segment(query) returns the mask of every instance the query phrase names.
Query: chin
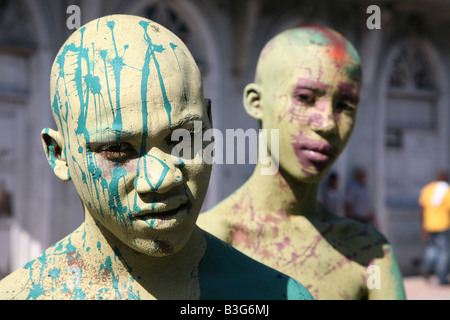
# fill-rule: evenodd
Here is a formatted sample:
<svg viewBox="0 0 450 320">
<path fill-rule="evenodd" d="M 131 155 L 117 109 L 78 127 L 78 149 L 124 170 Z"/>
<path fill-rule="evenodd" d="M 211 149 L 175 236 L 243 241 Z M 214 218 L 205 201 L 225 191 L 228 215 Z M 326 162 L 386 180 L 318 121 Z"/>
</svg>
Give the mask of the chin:
<svg viewBox="0 0 450 320">
<path fill-rule="evenodd" d="M 166 256 L 171 255 L 181 250 L 185 245 L 184 241 L 180 242 L 181 241 L 172 241 L 164 239 L 164 240 L 137 239 L 132 243 L 127 245 L 133 250 L 146 255 L 153 257 L 162 257 Z"/>
</svg>

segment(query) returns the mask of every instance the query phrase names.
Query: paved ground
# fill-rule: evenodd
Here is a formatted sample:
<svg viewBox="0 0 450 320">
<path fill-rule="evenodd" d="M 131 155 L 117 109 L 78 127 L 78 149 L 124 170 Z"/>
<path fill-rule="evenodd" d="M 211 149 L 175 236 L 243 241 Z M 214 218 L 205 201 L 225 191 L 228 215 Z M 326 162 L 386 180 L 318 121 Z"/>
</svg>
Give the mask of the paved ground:
<svg viewBox="0 0 450 320">
<path fill-rule="evenodd" d="M 438 286 L 436 278 L 431 278 L 427 280 L 420 276 L 415 277 L 404 277 L 404 283 L 406 294 L 408 300 L 450 300 L 450 285 Z"/>
</svg>

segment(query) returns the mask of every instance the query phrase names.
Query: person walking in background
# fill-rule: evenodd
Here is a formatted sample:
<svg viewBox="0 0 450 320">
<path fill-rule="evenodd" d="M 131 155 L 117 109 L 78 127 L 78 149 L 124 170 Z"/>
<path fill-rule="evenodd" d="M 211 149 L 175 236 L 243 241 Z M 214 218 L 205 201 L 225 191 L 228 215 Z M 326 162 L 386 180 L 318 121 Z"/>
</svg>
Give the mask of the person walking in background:
<svg viewBox="0 0 450 320">
<path fill-rule="evenodd" d="M 421 236 L 423 240 L 428 242 L 424 255 L 423 268 L 422 273 L 426 278 L 433 273 L 437 275 L 440 285 L 448 284 L 447 277 L 450 258 L 449 253 L 450 231 L 450 188 L 448 182 L 448 176 L 447 172 L 440 172 L 436 181 L 431 182 L 422 189 L 419 198 L 419 204 L 422 208 L 421 216 L 422 224 Z"/>
<path fill-rule="evenodd" d="M 319 202 L 329 211 L 337 214 L 339 211 L 339 203 L 338 180 L 338 176 L 336 172 L 332 172 L 329 176 L 324 185 L 319 189 L 318 198 Z"/>
<path fill-rule="evenodd" d="M 370 204 L 369 191 L 366 185 L 366 174 L 364 170 L 360 168 L 356 168 L 353 173 L 353 179 L 350 183 L 346 191 L 345 206 L 345 213 L 347 218 L 353 219 L 363 223 L 374 224 L 374 219 L 372 211 L 370 209 Z"/>
</svg>

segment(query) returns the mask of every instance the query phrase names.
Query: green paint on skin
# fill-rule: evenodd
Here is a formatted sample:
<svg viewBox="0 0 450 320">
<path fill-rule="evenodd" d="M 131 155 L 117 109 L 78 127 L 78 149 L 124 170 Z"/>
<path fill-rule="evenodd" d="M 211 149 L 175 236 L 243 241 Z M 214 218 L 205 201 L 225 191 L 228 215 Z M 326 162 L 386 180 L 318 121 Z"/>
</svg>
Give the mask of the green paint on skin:
<svg viewBox="0 0 450 320">
<path fill-rule="evenodd" d="M 55 156 L 55 149 L 53 145 L 52 144 L 51 140 L 49 141 L 47 141 L 47 143 L 49 151 L 47 155 L 49 157 L 50 157 L 49 161 L 52 169 L 54 169 L 56 166 L 56 162 L 57 158 Z M 44 133 L 48 135 L 50 129 L 46 128 Z"/>
<path fill-rule="evenodd" d="M 119 57 L 114 35 L 114 31 L 115 21 L 108 21 L 107 24 L 111 31 L 113 44 L 114 46 L 116 56 L 112 60 L 110 63 L 113 68 L 113 72 L 115 80 L 116 88 L 116 117 L 114 117 L 112 128 L 116 133 L 116 141 L 120 143 L 120 133 L 122 129 L 121 107 L 120 102 L 120 75 L 121 71 L 124 66 L 123 57 Z"/>
<path fill-rule="evenodd" d="M 357 65 L 348 65 L 344 66 L 344 71 L 348 77 L 360 86 L 361 86 L 362 80 L 362 74 L 361 69 L 359 66 L 359 61 L 358 63 L 358 67 L 354 67 Z"/>
<path fill-rule="evenodd" d="M 109 206 L 116 219 L 124 224 L 126 223 L 125 214 L 128 206 L 123 206 L 119 194 L 119 184 L 123 178 L 124 183 L 127 172 L 125 168 L 120 168 L 117 162 L 113 168 L 111 182 L 102 177 L 103 173 L 97 164 L 90 148 L 90 135 L 86 125 L 87 117 L 90 105 L 94 104 L 95 114 L 100 114 L 96 121 L 96 126 L 103 123 L 100 107 L 107 108 L 107 104 L 103 98 L 100 77 L 94 75 L 95 65 L 95 59 L 91 61 L 89 53 L 95 54 L 95 47 L 93 43 L 91 48 L 84 47 L 83 42 L 85 28 L 80 28 L 81 38 L 79 46 L 73 43 L 66 45 L 56 59 L 59 66 L 59 74 L 56 82 L 63 81 L 65 96 L 69 98 L 65 69 L 66 55 L 73 55 L 76 59 L 71 80 L 74 84 L 75 92 L 80 102 L 75 104 L 80 108 L 76 122 L 77 126 L 75 132 L 77 141 L 84 137 L 85 149 L 81 145 L 77 151 L 84 156 L 85 161 L 82 165 L 72 156 L 73 163 L 80 169 L 82 180 L 88 187 L 89 196 L 97 199 L 100 203 L 100 196 L 103 192 L 102 198 L 106 197 L 106 188 L 109 198 Z M 158 190 L 170 169 L 162 160 L 146 154 L 147 124 L 148 115 L 146 98 L 150 69 L 150 63 L 152 59 L 156 68 L 159 84 L 170 126 L 171 122 L 171 109 L 156 54 L 164 51 L 163 46 L 153 44 L 147 31 L 148 23 L 143 20 L 140 24 L 145 31 L 144 38 L 148 45 L 146 58 L 142 69 L 141 90 L 143 125 L 145 131 L 142 141 L 140 152 L 144 159 L 145 179 L 153 191 Z M 107 25 L 111 32 L 116 57 L 108 60 L 108 50 L 98 51 L 104 66 L 106 81 L 106 88 L 113 117 L 112 129 L 116 132 L 116 141 L 120 143 L 120 134 L 122 130 L 122 124 L 120 98 L 120 73 L 125 65 L 123 56 L 119 56 L 114 35 L 114 21 L 108 21 Z M 71 107 L 69 99 L 63 104 L 61 100 L 60 93 L 58 88 L 54 94 L 52 107 L 61 127 L 64 128 L 63 123 L 67 123 Z M 39 281 L 34 283 L 28 297 L 30 299 L 35 299 L 46 293 L 41 284 L 43 277 L 42 273 L 47 263 L 47 258 L 44 254 L 39 259 L 41 266 Z M 147 166 L 147 155 L 157 160 L 162 166 L 162 173 L 154 186 L 148 177 Z M 67 254 L 69 259 L 79 259 L 78 254 L 69 237 L 66 243 L 60 242 L 54 248 L 58 255 Z M 75 268 L 70 270 L 76 277 L 75 287 L 73 291 L 74 299 L 85 299 L 86 295 L 79 286 L 82 275 L 82 269 Z M 108 74 L 108 67 L 112 67 L 112 75 L 115 81 L 116 96 L 114 109 L 111 95 Z M 62 270 L 52 269 L 49 276 L 54 280 L 60 277 Z M 113 285 L 116 295 L 120 297 L 118 280 L 113 273 Z M 128 299 L 140 299 L 139 291 L 135 292 L 128 291 Z M 111 258 L 109 257 L 101 267 L 105 269 L 111 266 Z M 27 265 L 30 270 L 30 278 L 33 282 L 33 262 Z M 133 209 L 136 213 L 142 211 L 136 204 L 136 192 Z M 69 289 L 65 283 L 62 292 L 69 293 Z M 97 249 L 101 253 L 101 243 L 97 242 Z M 70 137 L 69 126 L 66 126 L 67 136 Z M 176 45 L 170 44 L 175 55 Z M 51 162 L 52 168 L 56 158 L 52 157 Z M 93 94 L 93 100 L 89 101 L 89 94 Z M 54 148 L 50 143 L 50 148 L 54 156 Z M 99 182 L 103 190 L 97 190 Z M 83 74 L 82 65 L 87 67 Z M 128 46 L 124 45 L 124 55 Z M 70 140 L 66 139 L 68 145 L 70 149 Z M 100 205 L 99 212 L 104 216 Z M 87 203 L 92 204 L 86 199 L 82 199 Z M 65 147 L 63 151 L 67 158 Z M 187 102 L 186 92 L 184 98 Z M 55 288 L 51 288 L 54 293 Z M 99 18 L 97 28 L 100 22 Z M 65 112 L 62 111 L 65 106 Z M 184 165 L 181 159 L 180 163 Z M 157 245 L 155 241 L 155 250 Z"/>
<path fill-rule="evenodd" d="M 82 275 L 82 269 L 78 268 L 76 269 L 75 269 L 73 273 L 76 274 L 75 279 L 75 286 L 73 290 L 74 295 L 73 298 L 75 300 L 83 300 L 86 298 L 86 294 L 85 294 L 80 286 L 80 282 Z"/>
<path fill-rule="evenodd" d="M 49 271 L 49 275 L 52 279 L 53 280 L 57 279 L 58 278 L 59 278 L 61 271 L 61 269 L 59 268 L 53 268 L 53 269 Z"/>
<path fill-rule="evenodd" d="M 141 300 L 140 294 L 139 290 L 136 290 L 136 292 L 132 292 L 132 291 L 128 293 L 128 299 L 131 300 Z M 130 280 L 133 284 L 135 280 L 132 278 Z"/>
<path fill-rule="evenodd" d="M 81 64 L 84 59 L 89 67 L 89 48 L 83 48 L 83 40 L 84 28 L 80 29 L 81 35 L 81 40 L 80 47 L 76 47 L 73 43 L 65 47 L 57 60 L 61 69 L 60 74 L 64 74 L 63 67 L 64 69 L 65 55 L 69 52 L 73 52 L 78 54 L 77 63 L 74 80 L 80 101 L 80 111 L 76 133 L 83 135 L 86 142 L 86 149 L 90 149 L 90 138 L 89 133 L 86 127 L 86 120 L 89 103 L 89 92 L 94 94 L 94 104 L 95 102 L 95 95 L 101 95 L 101 89 L 100 78 L 91 74 L 90 67 L 86 74 L 83 78 Z M 98 179 L 103 189 L 108 188 L 110 197 L 110 206 L 116 216 L 121 217 L 121 221 L 124 221 L 123 214 L 123 207 L 118 196 L 118 180 L 125 175 L 122 169 L 117 166 L 114 168 L 113 179 L 108 187 L 107 181 L 102 176 L 102 171 L 96 165 L 91 152 L 86 152 L 86 164 L 87 170 L 91 175 L 92 181 L 88 182 L 86 177 L 86 173 L 73 157 L 72 159 L 79 167 L 82 174 L 83 182 L 91 185 L 90 191 L 94 187 L 97 200 L 100 201 L 100 193 L 97 187 Z M 112 105 L 107 73 L 106 60 L 107 50 L 100 51 L 100 55 L 104 62 L 108 93 L 113 113 L 113 128 L 117 133 L 116 140 L 120 142 L 120 134 L 122 127 L 122 123 L 120 109 L 120 72 L 123 66 L 123 58 L 118 56 L 113 32 L 114 22 L 109 21 L 107 24 L 111 31 L 114 45 L 116 52 L 116 56 L 111 62 L 116 85 L 116 114 Z M 86 86 L 86 99 L 83 90 L 83 79 Z M 58 111 L 55 107 L 58 118 L 61 118 Z M 111 200 L 111 194 L 117 201 Z M 101 216 L 105 216 L 100 207 Z M 80 146 L 79 152 L 82 153 L 83 149 Z"/>
<path fill-rule="evenodd" d="M 121 299 L 121 295 L 119 291 L 119 286 L 118 279 L 114 273 L 112 267 L 112 262 L 111 257 L 108 256 L 105 260 L 105 263 L 100 265 L 99 274 L 99 276 L 103 273 L 105 272 L 111 275 L 112 279 L 112 284 L 115 291 L 115 298 Z"/>
<path fill-rule="evenodd" d="M 106 62 L 107 52 L 107 50 L 101 50 L 100 53 L 101 59 L 102 59 L 104 63 L 105 77 L 108 95 L 110 106 L 113 117 L 113 119 L 115 118 L 115 114 L 113 105 L 112 100 L 109 83 L 108 76 L 108 70 Z"/>
<path fill-rule="evenodd" d="M 117 165 L 113 168 L 112 178 L 109 184 L 108 190 L 109 200 L 108 199 L 110 209 L 112 209 L 116 218 L 118 218 L 125 226 L 126 220 L 124 215 L 127 211 L 127 207 L 122 205 L 120 198 L 119 189 L 119 183 L 121 178 L 125 179 L 127 172 L 125 168 L 122 168 Z"/>
<path fill-rule="evenodd" d="M 393 249 L 391 245 L 388 245 L 389 250 L 393 261 L 391 267 L 389 271 L 393 276 L 395 280 L 398 284 L 403 284 L 402 275 L 395 257 Z M 406 297 L 404 290 L 402 285 L 396 285 L 395 287 L 399 288 L 402 287 L 402 290 L 397 291 L 397 300 L 404 300 Z"/>
<path fill-rule="evenodd" d="M 149 35 L 147 30 L 149 22 L 145 21 L 141 21 L 139 24 L 142 26 L 145 32 L 144 38 L 147 43 L 150 51 L 150 55 L 154 62 L 157 72 L 164 103 L 164 107 L 166 111 L 168 117 L 169 125 L 169 129 L 171 126 L 171 110 L 172 108 L 167 96 L 165 88 L 158 61 L 156 58 L 155 52 L 161 53 L 165 50 L 162 45 L 154 45 Z"/>
<path fill-rule="evenodd" d="M 179 62 L 178 57 L 175 51 L 175 50 L 178 46 L 176 44 L 172 43 L 170 43 L 170 45 L 177 61 L 178 66 L 181 74 L 183 73 Z M 183 85 L 184 97 L 186 103 L 188 101 L 186 93 L 186 87 L 183 78 Z"/>
<path fill-rule="evenodd" d="M 145 155 L 144 160 L 144 166 L 145 178 L 152 191 L 157 191 L 163 182 L 170 168 L 165 162 L 151 155 Z M 154 187 L 150 180 L 148 174 L 146 157 L 150 157 L 156 160 L 162 165 L 163 169 L 158 181 L 157 182 L 155 186 Z"/>
<path fill-rule="evenodd" d="M 63 241 L 50 247 L 55 249 L 54 251 L 55 253 L 51 255 L 47 255 L 45 252 L 35 259 L 25 264 L 24 269 L 29 269 L 29 281 L 31 281 L 31 288 L 25 300 L 37 300 L 40 296 L 45 294 L 47 292 L 43 287 L 43 281 L 48 275 L 53 281 L 60 277 L 62 271 L 58 268 L 54 268 L 49 271 L 48 274 L 44 274 L 45 269 L 46 270 L 50 260 L 53 255 L 68 255 L 69 253 L 76 252 L 75 247 L 71 243 L 71 237 L 68 237 L 66 245 L 64 247 Z M 34 267 L 35 263 L 39 263 L 40 267 L 38 276 L 36 278 L 34 272 Z M 55 291 L 54 287 L 50 288 L 51 293 Z M 78 291 L 78 296 L 82 296 L 82 293 Z M 16 293 L 19 294 L 20 292 Z"/>
</svg>

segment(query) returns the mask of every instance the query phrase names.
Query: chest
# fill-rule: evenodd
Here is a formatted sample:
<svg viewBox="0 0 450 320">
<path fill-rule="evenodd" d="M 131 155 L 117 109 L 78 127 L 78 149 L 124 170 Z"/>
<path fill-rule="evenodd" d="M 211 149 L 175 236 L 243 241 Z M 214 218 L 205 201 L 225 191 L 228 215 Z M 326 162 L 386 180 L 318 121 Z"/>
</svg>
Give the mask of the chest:
<svg viewBox="0 0 450 320">
<path fill-rule="evenodd" d="M 269 224 L 235 228 L 232 234 L 233 246 L 253 258 L 300 281 L 311 293 L 315 298 L 338 299 L 359 299 L 364 295 L 366 274 L 364 267 L 355 262 L 348 255 L 343 253 L 333 244 L 312 227 L 304 224 L 299 224 L 267 223 Z"/>
</svg>

